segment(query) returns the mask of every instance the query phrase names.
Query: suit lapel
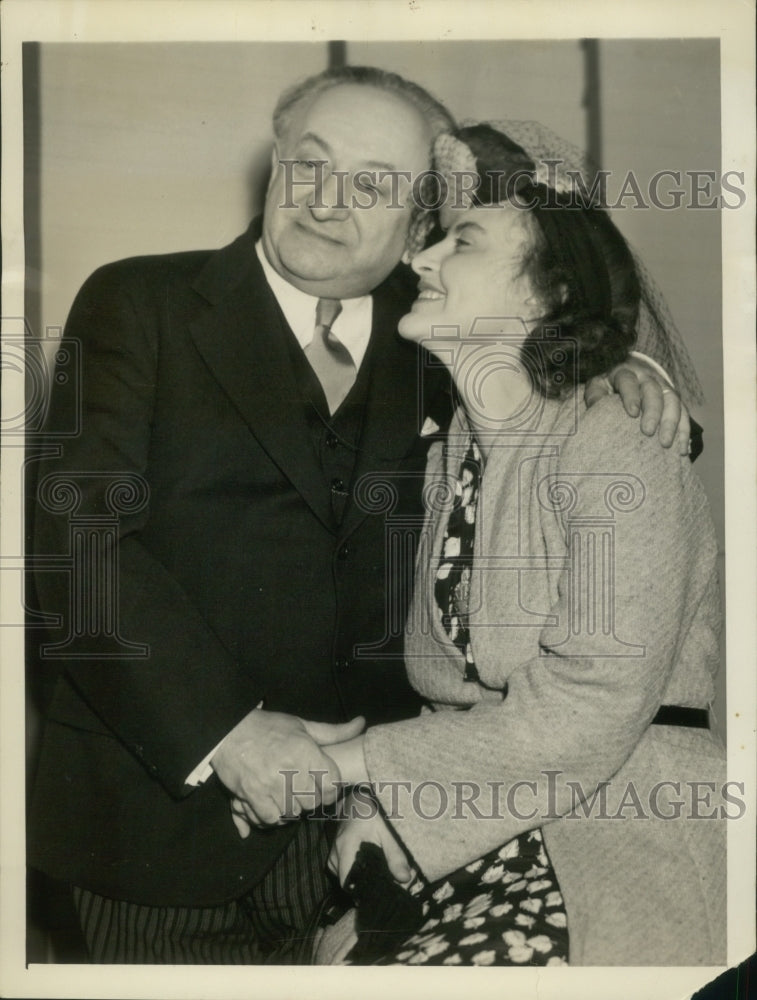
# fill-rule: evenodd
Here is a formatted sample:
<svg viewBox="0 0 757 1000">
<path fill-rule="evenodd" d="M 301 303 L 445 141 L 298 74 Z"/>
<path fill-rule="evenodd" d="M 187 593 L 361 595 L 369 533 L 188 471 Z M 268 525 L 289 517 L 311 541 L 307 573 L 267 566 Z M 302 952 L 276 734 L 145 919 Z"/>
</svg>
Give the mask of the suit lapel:
<svg viewBox="0 0 757 1000">
<path fill-rule="evenodd" d="M 420 431 L 429 403 L 425 396 L 429 389 L 438 386 L 438 380 L 429 379 L 424 371 L 424 356 L 414 344 L 403 340 L 396 331 L 399 318 L 407 311 L 415 293 L 415 281 L 396 273 L 375 292 L 370 353 L 367 359 L 371 366 L 366 408 L 353 482 L 383 480 L 391 484 L 393 475 L 399 471 L 399 462 L 411 448 Z M 347 510 L 342 528 L 344 534 L 350 533 L 368 514 L 364 507 L 353 499 Z"/>
<path fill-rule="evenodd" d="M 306 425 L 301 396 L 293 373 L 287 338 L 290 334 L 273 295 L 265 279 L 254 249 L 257 231 L 253 227 L 233 244 L 214 255 L 195 283 L 195 287 L 210 303 L 210 309 L 190 327 L 195 344 L 212 372 L 272 460 L 289 479 L 323 524 L 332 529 L 332 518 L 328 493 L 324 488 L 323 477 Z"/>
<path fill-rule="evenodd" d="M 415 345 L 401 340 L 396 330 L 396 322 L 403 313 L 378 296 L 374 301 L 374 313 L 370 360 L 370 379 L 364 427 L 357 470 L 358 474 L 368 470 L 377 461 L 396 459 L 405 454 L 420 430 L 420 412 L 423 403 L 421 389 L 422 365 L 421 356 Z"/>
</svg>

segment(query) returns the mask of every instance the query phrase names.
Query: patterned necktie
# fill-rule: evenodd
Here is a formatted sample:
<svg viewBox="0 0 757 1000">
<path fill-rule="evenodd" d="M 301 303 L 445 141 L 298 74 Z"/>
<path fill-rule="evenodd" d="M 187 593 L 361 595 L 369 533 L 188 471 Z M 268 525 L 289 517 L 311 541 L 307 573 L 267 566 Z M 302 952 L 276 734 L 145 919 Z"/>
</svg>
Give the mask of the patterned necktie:
<svg viewBox="0 0 757 1000">
<path fill-rule="evenodd" d="M 355 365 L 347 349 L 331 332 L 331 326 L 342 310 L 341 301 L 333 299 L 320 298 L 316 310 L 316 325 L 312 341 L 305 349 L 305 354 L 323 389 L 331 415 L 337 410 L 354 383 L 357 373 Z"/>
</svg>

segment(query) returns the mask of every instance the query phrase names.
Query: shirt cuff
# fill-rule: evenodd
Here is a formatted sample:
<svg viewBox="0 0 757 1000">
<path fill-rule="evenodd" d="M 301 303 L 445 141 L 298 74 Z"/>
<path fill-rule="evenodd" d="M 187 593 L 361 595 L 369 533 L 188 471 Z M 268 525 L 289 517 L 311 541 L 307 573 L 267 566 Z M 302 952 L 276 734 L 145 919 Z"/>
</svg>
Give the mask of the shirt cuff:
<svg viewBox="0 0 757 1000">
<path fill-rule="evenodd" d="M 185 784 L 196 787 L 204 783 L 211 777 L 214 772 L 210 762 L 226 738 L 226 735 L 206 756 L 189 775 L 185 780 Z"/>
<path fill-rule="evenodd" d="M 652 358 L 642 352 L 634 351 L 630 351 L 629 355 L 645 362 L 651 367 L 673 388 L 675 387 L 670 377 L 663 367 Z"/>
<path fill-rule="evenodd" d="M 210 762 L 229 734 L 226 734 L 192 771 L 185 780 L 185 784 L 196 787 L 204 783 L 211 777 L 214 772 Z M 263 705 L 262 699 L 255 707 L 258 711 Z"/>
</svg>

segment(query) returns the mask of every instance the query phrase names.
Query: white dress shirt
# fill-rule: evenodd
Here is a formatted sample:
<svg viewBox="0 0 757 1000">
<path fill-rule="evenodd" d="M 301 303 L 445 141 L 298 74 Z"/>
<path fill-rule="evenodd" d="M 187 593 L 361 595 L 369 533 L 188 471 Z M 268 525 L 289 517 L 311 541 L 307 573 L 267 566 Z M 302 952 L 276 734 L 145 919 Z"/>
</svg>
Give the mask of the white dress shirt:
<svg viewBox="0 0 757 1000">
<path fill-rule="evenodd" d="M 303 350 L 311 343 L 315 331 L 318 297 L 310 295 L 294 287 L 276 272 L 265 256 L 261 239 L 255 248 L 266 279 L 289 325 Z M 373 303 L 371 295 L 341 300 L 342 310 L 331 325 L 331 332 L 348 351 L 357 371 L 366 353 L 371 332 Z"/>
</svg>

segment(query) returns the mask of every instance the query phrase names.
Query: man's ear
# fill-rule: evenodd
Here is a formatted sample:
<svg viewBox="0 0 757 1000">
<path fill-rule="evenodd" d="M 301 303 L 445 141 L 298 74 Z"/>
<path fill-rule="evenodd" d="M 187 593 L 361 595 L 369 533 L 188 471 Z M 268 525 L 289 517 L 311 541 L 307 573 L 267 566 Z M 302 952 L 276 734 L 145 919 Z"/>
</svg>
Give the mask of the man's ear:
<svg viewBox="0 0 757 1000">
<path fill-rule="evenodd" d="M 275 180 L 279 165 L 280 154 L 277 142 L 274 141 L 271 152 L 270 170 L 270 174 L 267 187 L 268 192 Z"/>
</svg>

